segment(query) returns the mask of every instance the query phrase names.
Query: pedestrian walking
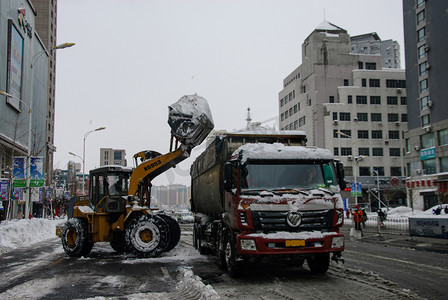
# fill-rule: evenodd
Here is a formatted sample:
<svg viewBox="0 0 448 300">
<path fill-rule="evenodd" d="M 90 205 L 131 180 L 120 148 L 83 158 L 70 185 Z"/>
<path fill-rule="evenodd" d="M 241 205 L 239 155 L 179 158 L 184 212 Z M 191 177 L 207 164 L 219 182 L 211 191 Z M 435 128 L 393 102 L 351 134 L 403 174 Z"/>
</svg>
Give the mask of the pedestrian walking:
<svg viewBox="0 0 448 300">
<path fill-rule="evenodd" d="M 362 209 L 362 224 L 365 229 L 366 226 L 366 222 L 368 219 L 367 214 L 365 209 L 366 208 Z"/>
<path fill-rule="evenodd" d="M 363 236 L 362 228 L 361 225 L 363 216 L 363 212 L 359 209 L 359 205 L 356 205 L 354 211 L 352 212 L 353 216 L 353 220 L 355 224 L 355 230 L 359 231 L 361 232 L 361 236 Z"/>
<path fill-rule="evenodd" d="M 384 223 L 385 219 L 385 214 L 380 208 L 378 211 L 379 222 L 381 227 L 385 227 Z"/>
</svg>

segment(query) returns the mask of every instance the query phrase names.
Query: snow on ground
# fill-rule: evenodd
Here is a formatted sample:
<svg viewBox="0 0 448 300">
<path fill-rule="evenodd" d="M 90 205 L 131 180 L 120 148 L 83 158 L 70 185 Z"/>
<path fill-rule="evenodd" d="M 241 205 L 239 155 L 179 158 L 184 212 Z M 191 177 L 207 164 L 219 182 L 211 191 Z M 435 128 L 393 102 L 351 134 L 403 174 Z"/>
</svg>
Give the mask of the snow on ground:
<svg viewBox="0 0 448 300">
<path fill-rule="evenodd" d="M 30 246 L 39 242 L 56 237 L 55 233 L 57 225 L 65 222 L 65 219 L 57 219 L 53 220 L 38 218 L 28 219 L 22 219 L 20 220 L 16 219 L 9 221 L 3 221 L 0 225 L 0 254 L 7 252 L 20 247 Z"/>
</svg>

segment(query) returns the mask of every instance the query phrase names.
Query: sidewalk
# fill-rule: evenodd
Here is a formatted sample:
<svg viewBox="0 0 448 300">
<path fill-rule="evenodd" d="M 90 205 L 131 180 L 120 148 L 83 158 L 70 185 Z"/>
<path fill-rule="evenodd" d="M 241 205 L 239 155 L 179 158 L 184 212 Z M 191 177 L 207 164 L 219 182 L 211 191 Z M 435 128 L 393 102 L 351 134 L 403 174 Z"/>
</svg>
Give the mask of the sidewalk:
<svg viewBox="0 0 448 300">
<path fill-rule="evenodd" d="M 364 232 L 364 236 L 358 241 L 362 242 L 369 243 L 381 244 L 389 246 L 405 248 L 409 248 L 421 251 L 434 252 L 448 254 L 448 239 L 415 236 L 392 234 L 381 234 L 376 233 Z M 354 239 L 354 237 L 350 237 L 350 227 L 346 226 L 341 227 L 341 231 L 345 236 L 346 240 Z"/>
</svg>

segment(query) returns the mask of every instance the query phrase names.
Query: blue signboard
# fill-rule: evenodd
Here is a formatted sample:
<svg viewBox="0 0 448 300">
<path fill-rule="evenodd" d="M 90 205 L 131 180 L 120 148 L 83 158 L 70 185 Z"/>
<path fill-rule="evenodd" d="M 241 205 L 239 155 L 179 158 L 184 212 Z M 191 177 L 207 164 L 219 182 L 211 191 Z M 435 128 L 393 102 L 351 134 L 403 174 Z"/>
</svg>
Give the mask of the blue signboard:
<svg viewBox="0 0 448 300">
<path fill-rule="evenodd" d="M 353 181 L 351 184 L 351 196 L 362 196 L 362 184 L 359 182 L 356 183 L 356 187 L 355 189 L 355 184 Z"/>
<path fill-rule="evenodd" d="M 14 157 L 14 168 L 13 172 L 14 176 L 13 186 L 16 187 L 26 187 L 25 167 L 25 157 Z"/>
<path fill-rule="evenodd" d="M 420 151 L 420 158 L 423 162 L 423 160 L 435 159 L 436 157 L 436 151 L 435 147 L 431 147 L 433 148 L 424 149 Z"/>
<path fill-rule="evenodd" d="M 43 176 L 44 158 L 42 157 L 31 157 L 30 174 L 31 172 L 30 185 L 32 187 L 42 187 L 43 185 Z"/>
</svg>

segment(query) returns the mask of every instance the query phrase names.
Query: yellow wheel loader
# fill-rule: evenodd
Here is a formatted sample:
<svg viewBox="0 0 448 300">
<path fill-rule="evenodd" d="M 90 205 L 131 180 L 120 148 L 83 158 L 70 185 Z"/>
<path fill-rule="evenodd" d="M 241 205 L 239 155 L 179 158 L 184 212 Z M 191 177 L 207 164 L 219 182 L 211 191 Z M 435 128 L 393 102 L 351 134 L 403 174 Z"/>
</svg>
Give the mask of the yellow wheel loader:
<svg viewBox="0 0 448 300">
<path fill-rule="evenodd" d="M 168 123 L 171 128 L 170 152 L 163 155 L 155 151 L 142 151 L 134 155 L 136 169 L 120 166 L 104 166 L 90 171 L 89 190 L 89 195 L 73 198 L 69 202 L 68 220 L 65 224 L 57 227 L 56 234 L 61 237 L 63 248 L 67 255 L 74 257 L 88 256 L 95 242 L 110 242 L 111 247 L 118 252 L 130 252 L 139 257 L 156 257 L 163 252 L 173 249 L 177 244 L 180 238 L 180 227 L 175 219 L 150 208 L 152 179 L 178 164 L 189 156 L 192 149 L 202 143 L 213 128 L 213 121 L 206 99 L 196 95 L 182 97 L 175 103 L 169 107 Z"/>
</svg>

